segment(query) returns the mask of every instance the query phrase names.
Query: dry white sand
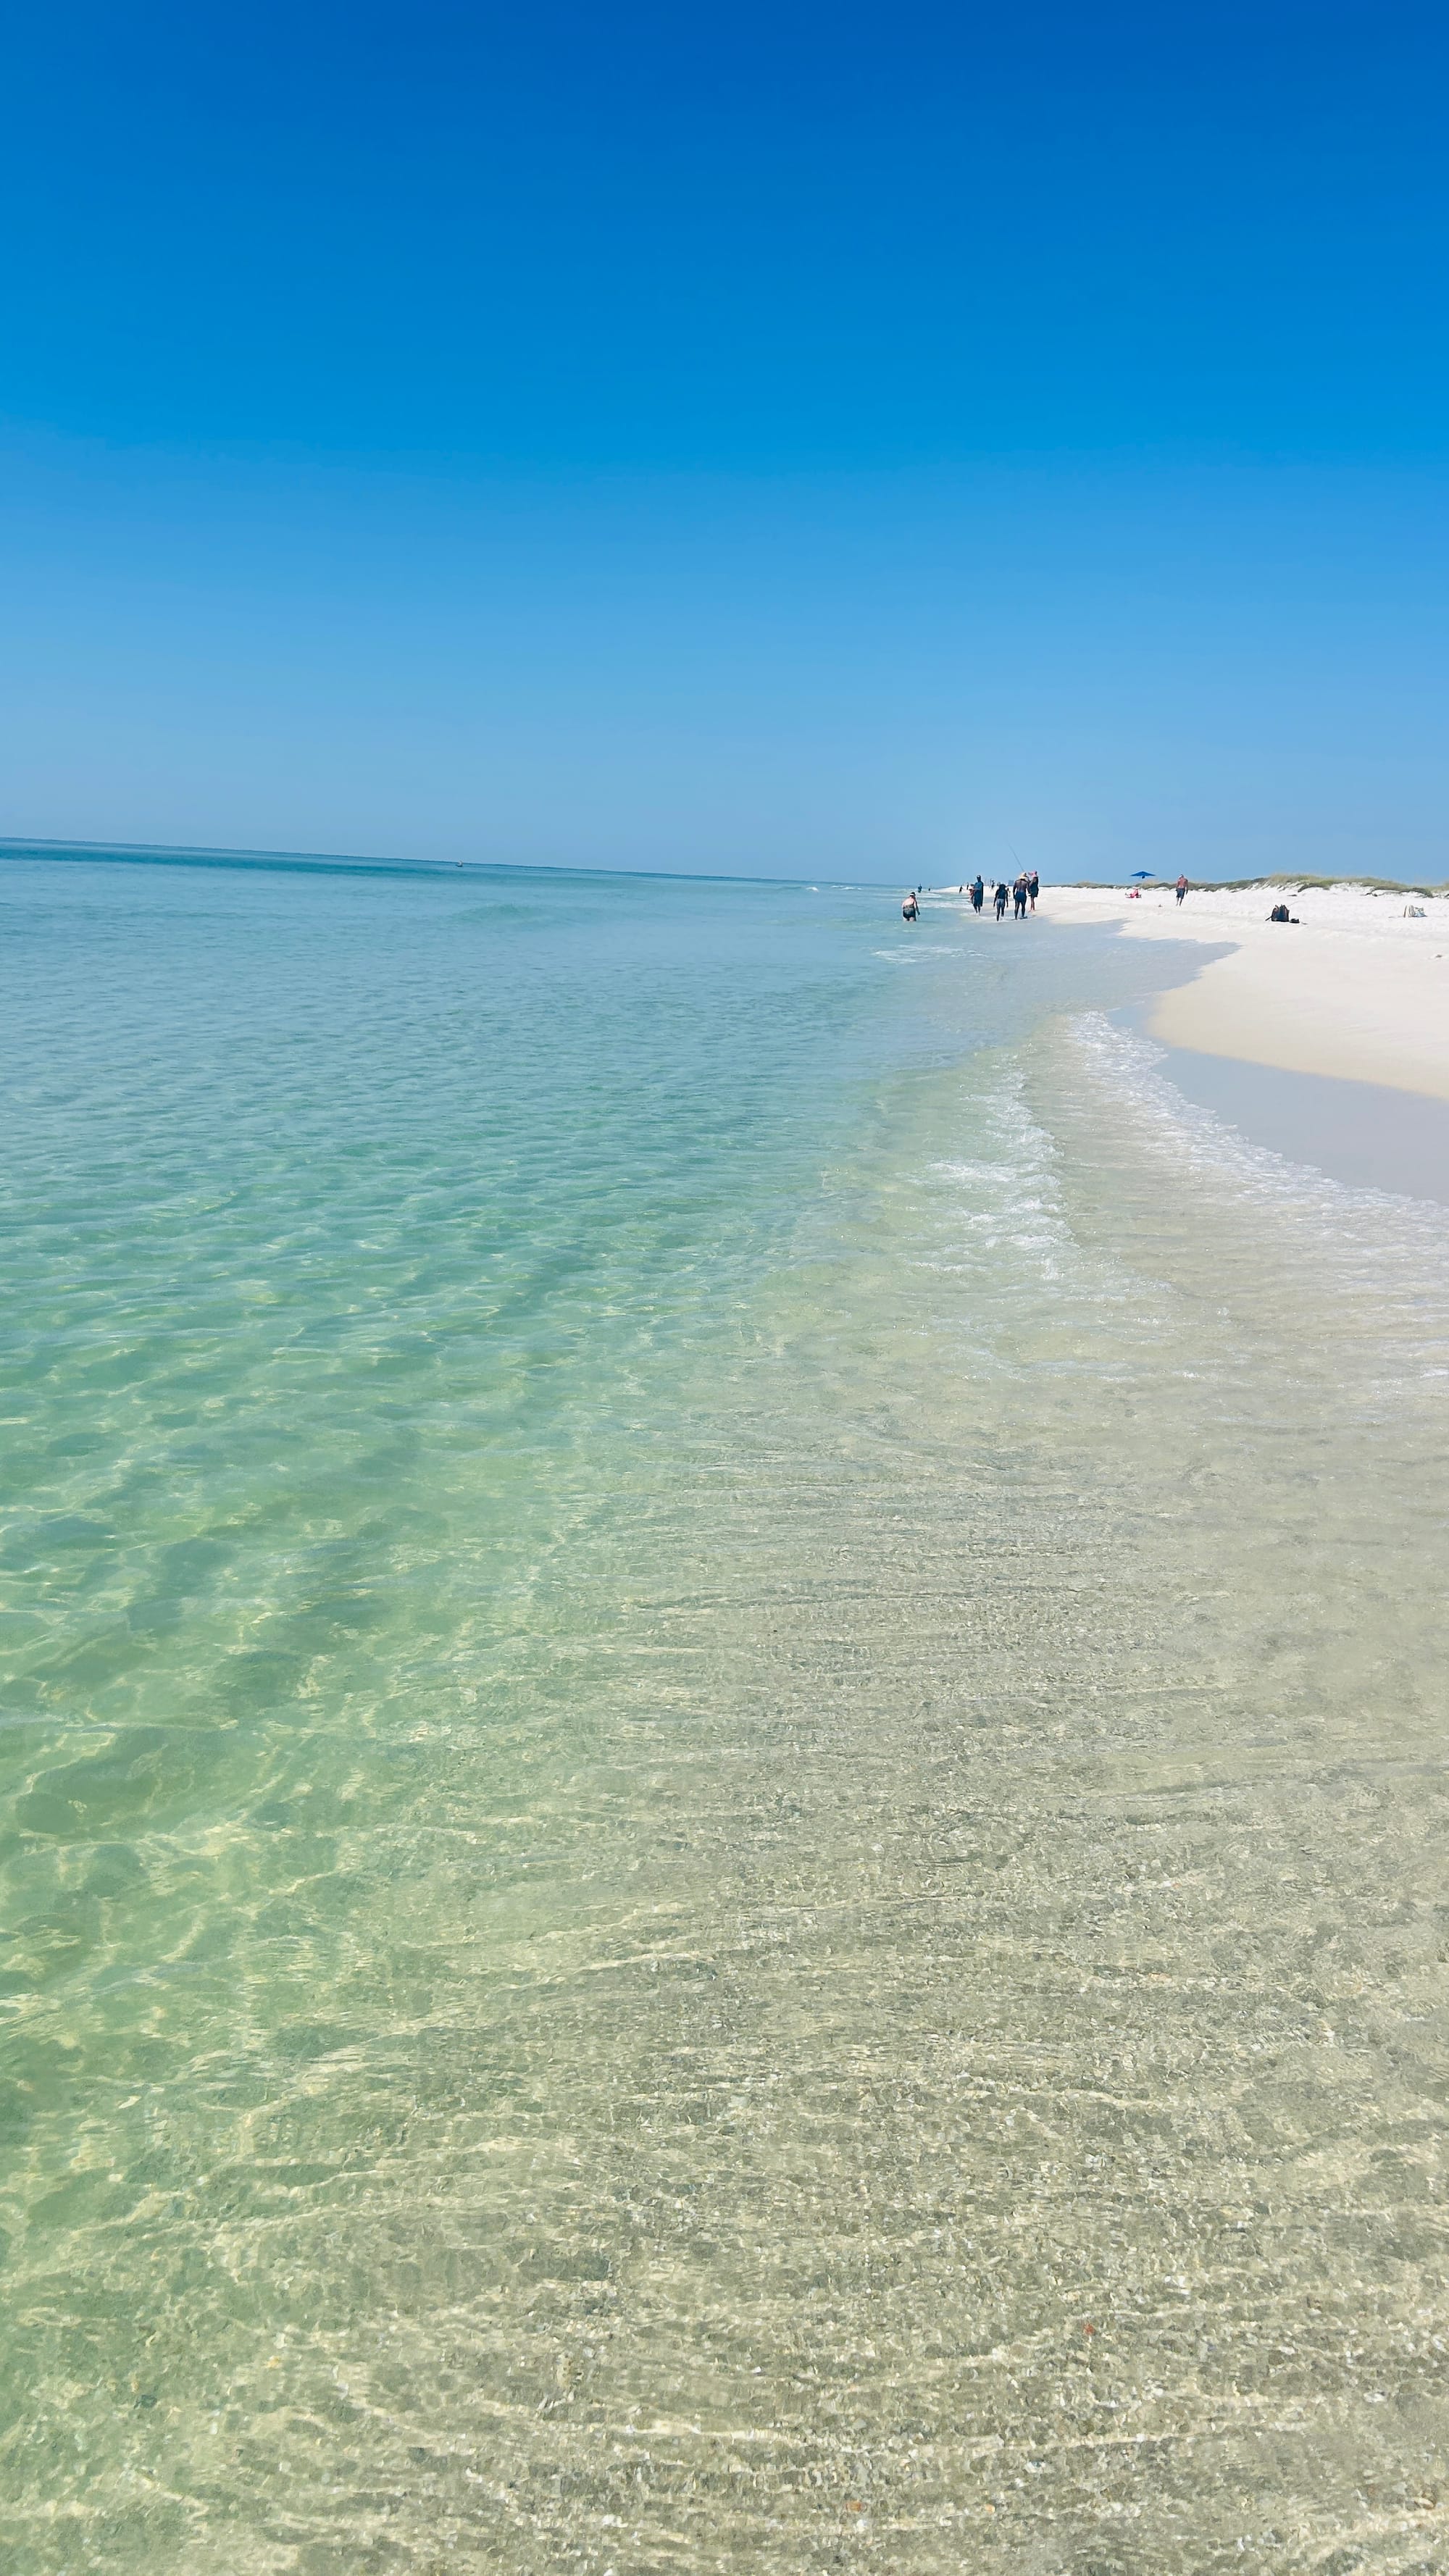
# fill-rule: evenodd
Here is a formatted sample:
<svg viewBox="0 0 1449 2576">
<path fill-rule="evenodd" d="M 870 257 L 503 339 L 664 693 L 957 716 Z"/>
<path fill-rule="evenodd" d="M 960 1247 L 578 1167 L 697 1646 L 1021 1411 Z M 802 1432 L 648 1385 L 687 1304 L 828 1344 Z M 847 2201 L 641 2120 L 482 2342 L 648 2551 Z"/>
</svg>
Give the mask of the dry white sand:
<svg viewBox="0 0 1449 2576">
<path fill-rule="evenodd" d="M 1206 961 L 1194 977 L 1164 993 L 1153 1006 L 1149 1028 L 1164 1043 L 1288 1070 L 1354 1079 L 1449 1100 L 1449 897 L 1380 892 L 1352 883 L 1299 890 L 1291 884 L 1191 891 L 1180 909 L 1170 891 L 1148 890 L 1136 901 L 1119 888 L 1043 887 L 1038 910 L 1053 922 L 1116 922 L 1129 937 L 1232 943 L 1230 953 Z M 1271 924 L 1266 915 L 1284 899 L 1299 926 Z M 1422 906 L 1424 919 L 1405 917 L 1409 904 Z"/>
</svg>

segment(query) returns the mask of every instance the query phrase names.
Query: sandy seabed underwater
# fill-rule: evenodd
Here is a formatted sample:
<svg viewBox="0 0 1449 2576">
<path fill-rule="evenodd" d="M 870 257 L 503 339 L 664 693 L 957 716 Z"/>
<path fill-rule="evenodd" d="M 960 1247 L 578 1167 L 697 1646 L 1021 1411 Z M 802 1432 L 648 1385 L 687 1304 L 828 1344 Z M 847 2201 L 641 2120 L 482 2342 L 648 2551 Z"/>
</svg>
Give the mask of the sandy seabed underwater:
<svg viewBox="0 0 1449 2576">
<path fill-rule="evenodd" d="M 878 892 L 471 872 L 206 868 L 37 859 L 2 866 L 0 1702 L 0 2542 L 10 2576 L 414 2576 L 692 2571 L 1429 2571 L 1449 2564 L 1443 2131 L 1449 1883 L 1444 1732 L 1449 1213 L 1296 1169 L 1184 1102 L 1113 1014 L 1175 968 L 1106 934 L 928 916 L 913 934 Z"/>
</svg>

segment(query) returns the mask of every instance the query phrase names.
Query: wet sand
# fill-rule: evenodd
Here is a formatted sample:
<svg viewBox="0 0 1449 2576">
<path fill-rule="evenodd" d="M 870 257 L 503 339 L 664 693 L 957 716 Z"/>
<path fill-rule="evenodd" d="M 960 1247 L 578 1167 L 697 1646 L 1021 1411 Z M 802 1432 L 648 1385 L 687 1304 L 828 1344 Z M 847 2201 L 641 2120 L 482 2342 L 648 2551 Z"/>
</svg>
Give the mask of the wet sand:
<svg viewBox="0 0 1449 2576">
<path fill-rule="evenodd" d="M 1160 1070 L 1187 1100 L 1219 1117 L 1249 1141 L 1346 1184 L 1449 1205 L 1449 1103 L 1371 1083 L 1292 1071 L 1167 1045 Z M 1120 1016 L 1139 1035 L 1151 1035 L 1155 1007 L 1146 1004 Z"/>
</svg>

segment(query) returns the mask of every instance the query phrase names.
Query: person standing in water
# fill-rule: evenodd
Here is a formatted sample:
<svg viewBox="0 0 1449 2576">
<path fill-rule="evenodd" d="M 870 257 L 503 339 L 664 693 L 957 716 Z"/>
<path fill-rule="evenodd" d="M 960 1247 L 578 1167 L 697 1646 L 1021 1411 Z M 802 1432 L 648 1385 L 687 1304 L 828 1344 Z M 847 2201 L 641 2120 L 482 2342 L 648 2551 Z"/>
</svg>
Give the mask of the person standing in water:
<svg viewBox="0 0 1449 2576">
<path fill-rule="evenodd" d="M 994 901 L 995 914 L 998 922 L 1004 917 L 1008 893 L 1007 887 L 1004 881 L 998 881 L 995 886 Z"/>
<path fill-rule="evenodd" d="M 984 900 L 984 883 L 979 871 L 969 890 L 973 911 L 979 917 L 982 912 Z"/>
<path fill-rule="evenodd" d="M 902 903 L 902 912 L 904 920 L 908 923 L 915 923 L 919 917 L 919 905 L 914 891 L 908 891 Z"/>
<path fill-rule="evenodd" d="M 1031 911 L 1035 913 L 1037 898 L 1039 891 L 1039 876 L 1037 871 L 1034 867 L 1028 876 L 1027 885 Z"/>
<path fill-rule="evenodd" d="M 1015 881 L 1013 889 L 1014 907 L 1014 918 L 1019 921 L 1026 917 L 1027 905 L 1027 878 L 1023 871 Z"/>
<path fill-rule="evenodd" d="M 1184 873 L 1179 875 L 1175 888 L 1176 900 L 1178 907 L 1182 905 L 1186 894 L 1189 889 L 1189 881 Z"/>
</svg>

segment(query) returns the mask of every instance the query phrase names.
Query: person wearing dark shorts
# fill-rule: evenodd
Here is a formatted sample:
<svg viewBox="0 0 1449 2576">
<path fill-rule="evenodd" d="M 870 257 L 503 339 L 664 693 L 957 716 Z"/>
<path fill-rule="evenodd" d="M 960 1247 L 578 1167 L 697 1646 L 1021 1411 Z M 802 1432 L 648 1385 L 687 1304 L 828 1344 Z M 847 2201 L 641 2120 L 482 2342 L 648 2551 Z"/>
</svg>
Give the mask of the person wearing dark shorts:
<svg viewBox="0 0 1449 2576">
<path fill-rule="evenodd" d="M 1004 917 L 1008 894 L 1008 890 L 1004 881 L 998 881 L 995 888 L 994 900 L 995 914 L 998 922 Z"/>
<path fill-rule="evenodd" d="M 979 873 L 969 889 L 973 910 L 979 918 L 983 908 L 984 896 L 984 881 Z"/>
</svg>

